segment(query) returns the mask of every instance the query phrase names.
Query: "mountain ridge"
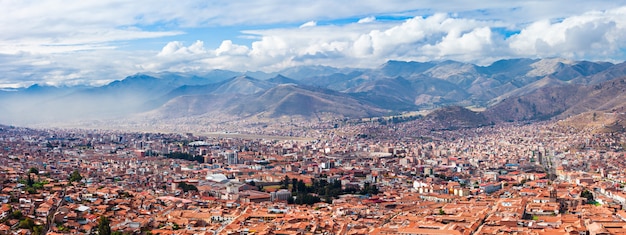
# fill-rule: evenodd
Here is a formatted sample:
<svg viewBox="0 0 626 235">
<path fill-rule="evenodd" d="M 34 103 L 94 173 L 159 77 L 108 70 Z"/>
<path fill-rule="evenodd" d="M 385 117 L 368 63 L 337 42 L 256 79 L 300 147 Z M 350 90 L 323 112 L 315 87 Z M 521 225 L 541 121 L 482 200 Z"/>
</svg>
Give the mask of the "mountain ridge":
<svg viewBox="0 0 626 235">
<path fill-rule="evenodd" d="M 563 117 L 589 111 L 591 106 L 600 107 L 606 102 L 605 106 L 623 107 L 622 99 L 609 99 L 604 96 L 592 95 L 593 90 L 587 87 L 613 81 L 621 77 L 626 77 L 626 63 L 615 64 L 607 62 L 573 61 L 555 58 L 547 59 L 533 59 L 522 58 L 496 61 L 487 67 L 455 61 L 426 62 L 404 61 L 389 61 L 376 68 L 369 69 L 351 68 L 336 68 L 325 66 L 298 66 L 271 73 L 257 72 L 237 72 L 225 70 L 214 70 L 204 73 L 182 73 L 168 72 L 135 74 L 99 87 L 56 88 L 38 85 L 12 91 L 0 91 L 0 106 L 6 111 L 0 121 L 7 123 L 32 122 L 45 122 L 49 120 L 65 120 L 125 118 L 143 114 L 163 118 L 189 116 L 209 116 L 221 111 L 234 119 L 257 117 L 274 117 L 295 115 L 310 119 L 320 114 L 338 117 L 367 117 L 451 106 L 473 106 L 487 108 L 482 114 L 492 122 L 538 120 Z M 622 97 L 613 89 L 600 89 L 611 97 Z M 272 96 L 267 92 L 281 90 L 282 96 Z M 463 110 L 449 110 L 443 113 L 466 112 Z M 578 97 L 577 93 L 591 95 Z M 254 78 L 252 73 L 262 78 Z"/>
</svg>

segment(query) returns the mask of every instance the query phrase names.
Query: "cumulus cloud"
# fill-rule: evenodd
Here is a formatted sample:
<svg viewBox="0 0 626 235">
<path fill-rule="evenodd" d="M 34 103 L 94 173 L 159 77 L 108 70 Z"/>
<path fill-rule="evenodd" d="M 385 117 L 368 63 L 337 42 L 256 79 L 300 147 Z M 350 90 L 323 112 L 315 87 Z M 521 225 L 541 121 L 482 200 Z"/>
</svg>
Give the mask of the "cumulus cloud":
<svg viewBox="0 0 626 235">
<path fill-rule="evenodd" d="M 161 56 L 165 56 L 174 54 L 179 52 L 184 47 L 182 43 L 178 41 L 173 41 L 166 44 L 158 55 Z"/>
<path fill-rule="evenodd" d="M 600 55 L 610 55 L 615 53 L 625 46 L 626 35 L 624 32 L 626 29 L 626 6 L 618 9 L 603 12 L 595 11 L 586 13 L 582 15 L 566 18 L 559 22 L 553 23 L 547 20 L 538 21 L 521 30 L 519 34 L 511 36 L 508 40 L 511 48 L 515 54 L 522 56 L 557 56 L 569 58 L 580 59 L 587 57 L 597 58 Z"/>
<path fill-rule="evenodd" d="M 249 48 L 247 46 L 234 44 L 231 40 L 224 40 L 219 47 L 215 50 L 215 54 L 216 56 L 229 55 L 245 55 L 249 52 Z"/>
<path fill-rule="evenodd" d="M 624 48 L 626 19 L 622 16 L 626 7 L 608 11 L 595 11 L 569 17 L 557 22 L 545 20 L 526 24 L 516 33 L 505 35 L 494 29 L 507 26 L 499 21 L 467 19 L 440 13 L 426 17 L 418 16 L 399 22 L 379 22 L 373 21 L 369 24 L 358 23 L 342 25 L 325 25 L 313 27 L 284 28 L 247 31 L 243 32 L 256 38 L 249 46 L 235 44 L 231 41 L 227 40 L 214 50 L 214 54 L 206 54 L 207 67 L 220 66 L 223 60 L 237 61 L 232 69 L 249 70 L 277 70 L 289 66 L 309 64 L 320 64 L 334 66 L 367 67 L 376 66 L 390 59 L 417 60 L 444 60 L 449 59 L 482 64 L 487 64 L 499 59 L 517 57 L 562 57 L 572 59 L 599 58 L 615 58 L 620 55 L 620 48 Z M 167 44 L 163 50 L 169 49 Z"/>
<path fill-rule="evenodd" d="M 538 21 L 522 27 L 519 33 L 508 36 L 502 34 L 493 28 L 502 27 L 501 22 L 487 21 L 453 17 L 447 14 L 437 14 L 426 17 L 417 16 L 400 22 L 374 22 L 367 24 L 327 25 L 312 27 L 284 28 L 244 31 L 255 39 L 249 46 L 237 44 L 230 40 L 224 40 L 216 48 L 205 48 L 203 41 L 197 41 L 188 46 L 179 41 L 173 41 L 166 44 L 155 58 L 144 60 L 140 67 L 145 70 L 191 71 L 212 69 L 255 70 L 274 71 L 290 66 L 316 64 L 344 67 L 370 67 L 377 66 L 390 59 L 413 60 L 444 60 L 448 59 L 483 64 L 487 64 L 498 59 L 529 56 L 562 57 L 576 59 L 582 56 L 617 55 L 625 38 L 621 30 L 626 21 L 617 18 L 621 9 L 612 11 L 588 13 L 564 19 L 560 22 Z M 591 36 L 581 32 L 595 32 Z"/>
<path fill-rule="evenodd" d="M 195 55 L 202 54 L 206 53 L 206 49 L 204 47 L 204 42 L 199 40 L 198 40 L 186 48 L 182 42 L 178 41 L 174 41 L 167 43 L 157 55 L 158 56 L 184 55 Z"/>
</svg>

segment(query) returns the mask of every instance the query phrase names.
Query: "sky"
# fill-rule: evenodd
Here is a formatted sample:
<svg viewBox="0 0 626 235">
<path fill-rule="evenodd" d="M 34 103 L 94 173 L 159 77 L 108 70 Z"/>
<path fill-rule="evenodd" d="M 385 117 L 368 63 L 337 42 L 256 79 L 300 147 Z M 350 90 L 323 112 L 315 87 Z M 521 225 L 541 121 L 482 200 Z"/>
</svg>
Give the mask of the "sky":
<svg viewBox="0 0 626 235">
<path fill-rule="evenodd" d="M 134 0 L 72 1 L 50 0 L 0 0 L 0 88 L 29 86 L 35 84 L 60 86 L 81 85 L 101 85 L 138 73 L 170 71 L 197 73 L 218 69 L 273 72 L 292 66 L 315 65 L 368 68 L 379 66 L 389 60 L 418 61 L 454 60 L 482 65 L 487 65 L 497 60 L 513 58 L 559 58 L 620 63 L 626 59 L 626 0 L 539 0 L 535 1 L 399 0 L 322 0 L 310 1 L 276 0 L 237 1 L 229 0 L 185 0 L 181 1 L 159 0 Z"/>
</svg>

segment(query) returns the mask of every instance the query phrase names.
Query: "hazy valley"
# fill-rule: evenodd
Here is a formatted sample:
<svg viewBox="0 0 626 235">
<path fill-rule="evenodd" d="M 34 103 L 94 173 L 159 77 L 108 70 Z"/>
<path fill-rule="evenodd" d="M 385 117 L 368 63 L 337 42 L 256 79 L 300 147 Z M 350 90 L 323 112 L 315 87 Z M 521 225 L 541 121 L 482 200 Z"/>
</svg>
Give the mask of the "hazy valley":
<svg viewBox="0 0 626 235">
<path fill-rule="evenodd" d="M 166 72 L 133 75 L 100 87 L 54 87 L 34 85 L 27 88 L 0 91 L 1 123 L 20 125 L 42 125 L 83 127 L 113 127 L 124 125 L 151 126 L 183 124 L 191 125 L 232 124 L 244 126 L 261 126 L 286 120 L 321 121 L 397 116 L 415 111 L 429 112 L 443 107 L 426 118 L 452 128 L 486 125 L 502 122 L 562 119 L 589 112 L 623 112 L 626 103 L 625 90 L 626 63 L 616 64 L 604 62 L 574 61 L 559 59 L 513 59 L 497 61 L 487 67 L 453 61 L 429 62 L 412 62 L 390 61 L 374 69 L 338 68 L 319 66 L 306 66 L 289 68 L 275 73 L 251 72 L 242 73 L 224 70 L 216 70 L 199 74 Z M 461 108 L 444 108 L 458 106 L 483 111 L 478 113 Z"/>
</svg>

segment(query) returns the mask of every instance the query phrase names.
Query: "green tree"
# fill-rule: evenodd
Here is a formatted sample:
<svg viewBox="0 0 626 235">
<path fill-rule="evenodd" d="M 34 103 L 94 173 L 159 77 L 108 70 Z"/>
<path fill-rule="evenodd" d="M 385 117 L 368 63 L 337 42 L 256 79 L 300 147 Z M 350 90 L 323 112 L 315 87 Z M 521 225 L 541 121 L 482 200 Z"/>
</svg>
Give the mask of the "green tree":
<svg viewBox="0 0 626 235">
<path fill-rule="evenodd" d="M 38 193 L 36 189 L 32 187 L 29 187 L 25 190 L 29 193 L 27 194 L 36 194 Z"/>
<path fill-rule="evenodd" d="M 29 170 L 29 174 L 32 173 L 37 175 L 39 174 L 39 170 L 35 167 L 31 167 Z"/>
<path fill-rule="evenodd" d="M 297 193 L 295 200 L 293 200 L 293 203 L 300 205 L 304 204 L 308 205 L 312 205 L 316 203 L 321 202 L 321 199 L 318 197 L 308 193 L 304 193 L 300 192 L 302 193 Z M 289 204 L 289 199 L 288 202 Z"/>
<path fill-rule="evenodd" d="M 107 217 L 103 216 L 102 215 L 99 219 L 98 224 L 98 235 L 111 235 L 111 232 L 110 223 Z"/>
<path fill-rule="evenodd" d="M 297 183 L 297 192 L 307 192 L 307 188 L 306 185 L 303 180 L 298 180 Z"/>
<path fill-rule="evenodd" d="M 327 195 L 324 197 L 324 201 L 329 204 L 333 204 L 332 203 L 333 200 L 331 196 Z"/>
<path fill-rule="evenodd" d="M 283 181 L 282 182 L 281 187 L 279 188 L 284 189 L 288 189 L 289 187 L 289 185 L 291 182 L 290 178 L 286 175 Z"/>
<path fill-rule="evenodd" d="M 71 182 L 77 182 L 81 181 L 83 177 L 81 176 L 79 171 L 78 170 L 74 170 L 70 175 L 69 180 Z"/>
<path fill-rule="evenodd" d="M 179 188 L 183 190 L 184 193 L 185 191 L 185 193 L 189 191 L 196 191 L 196 192 L 198 191 L 197 187 L 191 184 L 188 184 L 184 182 L 180 182 L 178 185 Z"/>
<path fill-rule="evenodd" d="M 35 235 L 39 235 L 43 234 L 43 227 L 40 225 L 36 225 L 38 226 L 34 226 L 32 230 L 33 230 L 33 233 L 31 234 Z"/>
<path fill-rule="evenodd" d="M 595 202 L 594 198 L 593 193 L 586 189 L 583 192 L 582 190 L 580 197 L 585 198 L 587 199 L 587 203 L 592 204 L 596 203 Z"/>
<path fill-rule="evenodd" d="M 26 185 L 29 187 L 32 187 L 35 182 L 30 175 L 31 174 L 28 174 L 27 181 Z"/>
<path fill-rule="evenodd" d="M 13 219 L 21 220 L 23 219 L 23 215 L 21 211 L 20 210 L 16 210 L 12 212 L 11 217 Z"/>
<path fill-rule="evenodd" d="M 35 225 L 33 220 L 29 218 L 27 218 L 19 222 L 19 228 L 29 229 L 29 230 L 33 228 Z"/>
<path fill-rule="evenodd" d="M 376 185 L 371 184 L 367 182 L 364 185 L 363 189 L 360 192 L 360 194 L 364 195 L 368 194 L 371 195 L 375 195 L 379 193 L 379 191 Z"/>
<path fill-rule="evenodd" d="M 292 192 L 300 192 L 298 186 L 298 179 L 294 178 L 292 180 L 291 178 Z"/>
</svg>

